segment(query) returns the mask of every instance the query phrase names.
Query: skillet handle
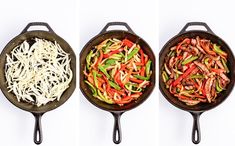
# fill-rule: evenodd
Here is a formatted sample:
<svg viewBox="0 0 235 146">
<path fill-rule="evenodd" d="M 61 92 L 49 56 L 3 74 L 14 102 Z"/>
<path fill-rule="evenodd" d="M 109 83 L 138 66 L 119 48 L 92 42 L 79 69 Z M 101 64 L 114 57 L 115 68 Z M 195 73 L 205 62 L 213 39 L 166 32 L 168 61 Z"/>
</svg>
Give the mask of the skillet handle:
<svg viewBox="0 0 235 146">
<path fill-rule="evenodd" d="M 123 113 L 124 112 L 111 112 L 114 117 L 114 122 L 113 137 L 113 142 L 116 144 L 120 144 L 122 139 L 122 135 L 120 122 L 120 118 Z"/>
<path fill-rule="evenodd" d="M 39 145 L 40 144 L 42 143 L 43 138 L 42 133 L 41 118 L 43 114 L 44 113 L 31 113 L 34 115 L 35 119 L 34 135 L 34 143 Z"/>
<path fill-rule="evenodd" d="M 214 33 L 209 27 L 206 23 L 202 22 L 191 22 L 187 23 L 179 33 L 180 34 L 187 32 L 187 28 L 191 26 L 202 26 L 206 28 L 206 31 L 212 34 L 214 34 Z"/>
<path fill-rule="evenodd" d="M 194 123 L 193 121 L 192 136 L 192 142 L 195 144 L 199 144 L 201 140 L 201 134 L 199 121 L 200 115 L 203 113 L 201 112 L 191 112 L 191 114 L 193 117 Z"/>
<path fill-rule="evenodd" d="M 42 22 L 32 22 L 30 23 L 25 27 L 21 33 L 22 34 L 27 32 L 30 27 L 35 26 L 43 26 L 47 28 L 49 32 L 54 33 L 53 29 L 50 27 L 48 23 Z"/>
<path fill-rule="evenodd" d="M 111 26 L 124 26 L 127 30 L 129 32 L 133 34 L 136 34 L 134 32 L 127 23 L 123 22 L 109 22 L 109 24 L 108 22 L 104 28 L 103 28 L 99 34 L 102 34 L 108 31 L 106 30 Z"/>
</svg>

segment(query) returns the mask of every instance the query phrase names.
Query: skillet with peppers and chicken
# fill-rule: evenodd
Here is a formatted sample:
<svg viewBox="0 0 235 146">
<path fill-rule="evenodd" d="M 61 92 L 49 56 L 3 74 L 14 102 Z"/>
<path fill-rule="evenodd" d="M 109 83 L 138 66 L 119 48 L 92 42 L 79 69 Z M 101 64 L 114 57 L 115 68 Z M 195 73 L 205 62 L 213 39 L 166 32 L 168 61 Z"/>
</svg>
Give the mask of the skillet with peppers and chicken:
<svg viewBox="0 0 235 146">
<path fill-rule="evenodd" d="M 141 95 L 144 90 L 150 83 L 149 79 L 150 79 L 152 73 L 151 68 L 151 64 L 152 62 L 142 49 L 140 45 L 136 44 L 131 41 L 127 39 L 120 40 L 116 38 L 110 38 L 105 40 L 98 45 L 93 48 L 88 54 L 86 58 L 86 66 L 83 72 L 86 77 L 85 83 L 88 85 L 93 94 L 94 98 L 98 98 L 100 100 L 109 104 L 116 104 L 121 106 L 128 103 L 138 99 Z"/>
<path fill-rule="evenodd" d="M 226 76 L 229 72 L 227 65 L 227 53 L 218 45 L 214 43 L 207 39 L 201 38 L 198 36 L 195 38 L 186 38 L 180 42 L 176 45 L 170 48 L 169 52 L 165 58 L 163 67 L 161 72 L 162 78 L 164 82 L 166 87 L 169 91 L 172 94 L 181 101 L 186 103 L 188 105 L 195 105 L 199 103 L 209 103 L 213 102 L 216 98 L 218 93 L 226 89 L 226 87 L 231 80 Z"/>
</svg>

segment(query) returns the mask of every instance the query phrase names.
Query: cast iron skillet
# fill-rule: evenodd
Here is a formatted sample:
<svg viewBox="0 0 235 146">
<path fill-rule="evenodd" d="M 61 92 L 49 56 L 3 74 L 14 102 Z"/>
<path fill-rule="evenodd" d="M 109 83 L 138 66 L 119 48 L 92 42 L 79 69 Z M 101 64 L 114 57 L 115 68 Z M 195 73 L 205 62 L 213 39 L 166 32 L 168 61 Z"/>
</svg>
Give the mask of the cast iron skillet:
<svg viewBox="0 0 235 146">
<path fill-rule="evenodd" d="M 220 38 L 213 33 L 206 23 L 200 22 L 191 22 L 186 24 L 179 34 L 174 37 L 165 44 L 160 53 L 159 66 L 160 73 L 159 74 L 159 83 L 160 89 L 165 98 L 172 104 L 178 108 L 189 112 L 192 114 L 194 121 L 192 132 L 192 141 L 194 144 L 198 144 L 200 142 L 201 138 L 199 123 L 199 118 L 202 113 L 215 107 L 222 103 L 229 95 L 233 88 L 234 84 L 235 69 L 233 66 L 235 63 L 234 57 L 232 52 L 228 45 Z M 198 36 L 200 36 L 199 37 L 208 39 L 215 43 L 216 43 L 221 46 L 222 49 L 228 53 L 228 67 L 230 71 L 228 75 L 228 76 L 231 80 L 231 82 L 227 85 L 227 89 L 218 94 L 218 96 L 215 101 L 215 102 L 209 104 L 207 103 L 201 103 L 197 105 L 193 106 L 188 106 L 184 103 L 180 101 L 169 92 L 166 88 L 161 76 L 162 68 L 163 70 L 164 60 L 165 56 L 168 54 L 169 50 L 171 47 L 176 45 L 185 38 L 188 37 L 190 38 Z M 193 30 L 187 31 L 187 28 L 191 26 L 202 26 L 206 28 L 206 31 L 198 30 Z"/>
<path fill-rule="evenodd" d="M 110 112 L 114 116 L 115 124 L 114 122 L 113 138 L 113 142 L 118 145 L 121 141 L 121 132 L 120 121 L 120 117 L 125 111 L 130 110 L 136 107 L 145 101 L 151 93 L 154 87 L 155 83 L 155 57 L 149 45 L 141 38 L 135 34 L 132 30 L 126 23 L 122 22 L 111 22 L 106 25 L 98 35 L 93 38 L 85 45 L 80 54 L 80 88 L 83 94 L 89 102 L 90 102 L 94 105 L 99 108 Z M 153 62 L 151 68 L 153 72 L 152 76 L 151 77 L 151 83 L 138 100 L 132 102 L 123 106 L 113 105 L 108 104 L 103 102 L 98 99 L 93 97 L 91 91 L 85 82 L 84 83 L 85 77 L 83 71 L 85 67 L 86 63 L 85 59 L 90 50 L 103 41 L 109 38 L 113 38 L 122 39 L 127 38 L 132 41 L 139 44 L 152 61 Z M 124 26 L 127 30 L 128 31 L 119 30 L 115 30 L 107 31 L 107 29 L 111 26 Z"/>
<path fill-rule="evenodd" d="M 57 35 L 55 33 L 47 23 L 39 22 L 33 22 L 28 24 L 22 32 L 8 43 L 3 50 L 1 54 L 0 61 L 0 86 L 3 93 L 10 102 L 19 108 L 26 111 L 30 112 L 34 115 L 35 119 L 34 138 L 34 142 L 39 145 L 42 141 L 41 119 L 41 118 L 44 113 L 54 109 L 58 107 L 64 103 L 72 94 L 76 86 L 76 58 L 74 53 L 72 49 L 66 41 Z M 21 43 L 25 40 L 30 40 L 36 37 L 41 38 L 54 42 L 55 40 L 62 47 L 64 51 L 70 54 L 71 61 L 70 65 L 73 73 L 73 77 L 68 89 L 64 92 L 60 100 L 58 101 L 56 100 L 47 104 L 43 106 L 38 107 L 35 105 L 30 104 L 22 101 L 23 102 L 18 102 L 17 99 L 13 93 L 9 92 L 8 93 L 7 85 L 5 77 L 5 64 L 6 54 L 10 54 L 11 50 Z M 49 31 L 36 30 L 32 31 L 28 31 L 28 29 L 32 26 L 42 26 L 46 27 Z"/>
</svg>

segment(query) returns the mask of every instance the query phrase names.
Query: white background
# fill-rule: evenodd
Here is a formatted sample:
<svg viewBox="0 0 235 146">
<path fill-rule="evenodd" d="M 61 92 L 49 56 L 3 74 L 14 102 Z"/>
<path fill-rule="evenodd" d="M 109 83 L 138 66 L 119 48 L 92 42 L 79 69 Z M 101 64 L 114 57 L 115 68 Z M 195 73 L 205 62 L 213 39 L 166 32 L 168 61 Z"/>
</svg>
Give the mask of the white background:
<svg viewBox="0 0 235 146">
<path fill-rule="evenodd" d="M 152 47 L 153 51 L 157 52 L 158 46 L 157 31 L 158 27 L 157 20 L 158 15 L 157 12 L 157 3 L 153 0 L 143 0 L 139 1 L 133 0 L 117 0 L 119 1 L 101 0 L 96 1 L 88 0 L 82 0 L 80 3 L 80 38 L 81 46 L 83 46 L 93 37 L 98 34 L 107 23 L 113 21 L 123 21 L 128 23 L 135 33 L 143 38 Z M 136 108 L 123 114 L 121 118 L 122 134 L 123 137 L 120 146 L 152 146 L 157 145 L 158 138 L 157 133 L 157 127 L 158 123 L 157 119 L 158 113 L 158 109 L 157 84 L 155 90 L 149 98 L 142 104 Z M 112 146 L 116 145 L 112 141 L 113 128 L 114 120 L 111 114 L 105 111 L 100 110 L 87 101 L 83 95 L 80 95 L 80 120 L 80 145 L 87 146 Z M 155 60 L 158 60 L 157 55 Z"/>
<path fill-rule="evenodd" d="M 159 25 L 160 23 L 159 32 L 160 48 L 162 48 L 165 43 L 179 32 L 187 22 L 194 21 L 201 21 L 206 22 L 215 34 L 219 36 L 228 43 L 233 52 L 235 51 L 235 42 L 234 40 L 235 36 L 234 29 L 235 23 L 233 19 L 235 11 L 233 1 L 207 0 L 199 0 L 195 1 L 181 0 L 173 1 L 175 0 L 160 0 L 159 7 Z M 234 108 L 235 102 L 235 92 L 233 91 L 226 101 L 219 106 L 212 110 L 202 114 L 200 119 L 201 129 L 202 134 L 201 137 L 201 142 L 198 146 L 215 146 L 230 145 L 230 146 L 235 144 L 234 138 L 235 134 L 235 112 Z M 195 145 L 191 142 L 191 133 L 193 120 L 190 114 L 176 108 L 166 101 L 164 97 L 160 93 L 159 102 L 159 132 L 160 146 L 191 146 Z"/>
<path fill-rule="evenodd" d="M 1 1 L 0 8 L 0 50 L 2 50 L 9 41 L 14 37 L 19 34 L 28 23 L 34 21 L 43 21 L 48 23 L 56 33 L 65 39 L 71 46 L 77 54 L 78 54 L 79 45 L 79 26 L 77 22 L 78 20 L 78 4 L 72 0 L 62 0 L 64 1 L 54 0 L 7 0 Z M 43 115 L 42 120 L 42 127 L 44 139 L 41 146 L 73 146 L 78 145 L 79 139 L 79 111 L 79 101 L 78 86 L 75 92 L 65 104 L 58 108 Z M 0 95 L 0 140 L 0 146 L 34 146 L 33 138 L 34 122 L 34 118 L 32 114 L 18 109 L 7 100 L 1 92 Z M 78 61 L 78 55 L 77 56 Z"/>
<path fill-rule="evenodd" d="M 108 21 L 123 21 L 129 24 L 136 34 L 140 36 L 146 40 L 155 52 L 157 63 L 158 61 L 158 52 L 167 41 L 179 32 L 186 23 L 190 21 L 205 21 L 215 33 L 226 41 L 234 51 L 235 44 L 234 40 L 235 36 L 234 29 L 235 23 L 233 20 L 234 8 L 233 1 L 209 1 L 199 0 L 195 1 L 181 0 L 160 0 L 159 4 L 154 0 L 120 0 L 116 1 L 104 0 L 78 0 L 42 0 L 38 1 L 26 0 L 7 0 L 1 2 L 0 9 L 0 51 L 14 37 L 19 34 L 28 23 L 34 21 L 43 21 L 48 22 L 55 32 L 66 40 L 73 48 L 77 56 L 77 65 L 78 67 L 79 53 L 82 47 L 94 36 L 98 34 Z M 180 110 L 170 105 L 158 91 L 158 81 L 157 79 L 155 90 L 146 102 L 134 109 L 123 114 L 121 120 L 123 136 L 122 142 L 119 146 L 127 146 L 134 145 L 138 146 L 147 145 L 151 146 L 155 145 L 166 146 L 188 146 L 193 145 L 191 141 L 192 118 L 190 114 Z M 78 145 L 87 146 L 109 146 L 114 145 L 112 141 L 113 119 L 112 115 L 95 107 L 85 99 L 78 88 L 79 79 L 77 76 L 77 88 L 69 100 L 62 106 L 44 115 L 42 121 L 44 139 L 41 145 L 46 146 L 56 145 L 61 146 L 67 145 L 72 146 Z M 202 135 L 202 140 L 199 146 L 209 146 L 234 145 L 235 127 L 235 108 L 234 90 L 227 100 L 222 104 L 216 108 L 203 114 L 200 119 Z M 0 145 L 9 146 L 17 145 L 34 146 L 33 140 L 34 118 L 30 113 L 21 110 L 15 107 L 0 93 L 0 136 L 1 138 Z M 160 32 L 158 39 L 158 27 Z"/>
</svg>

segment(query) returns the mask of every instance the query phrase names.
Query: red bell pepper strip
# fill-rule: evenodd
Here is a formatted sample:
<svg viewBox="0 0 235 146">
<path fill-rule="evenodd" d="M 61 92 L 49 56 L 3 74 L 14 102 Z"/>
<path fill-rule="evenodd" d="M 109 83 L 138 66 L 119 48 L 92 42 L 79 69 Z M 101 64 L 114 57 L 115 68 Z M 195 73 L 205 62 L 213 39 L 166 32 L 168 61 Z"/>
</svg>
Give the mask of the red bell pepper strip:
<svg viewBox="0 0 235 146">
<path fill-rule="evenodd" d="M 114 77 L 114 81 L 120 86 L 123 88 L 125 86 L 121 83 L 120 76 L 120 72 L 118 70 Z"/>
<path fill-rule="evenodd" d="M 126 96 L 119 100 L 115 100 L 116 103 L 119 104 L 123 104 L 130 103 L 133 99 L 137 98 L 141 95 L 141 91 L 140 93 L 133 94 L 129 96 Z"/>
<path fill-rule="evenodd" d="M 145 59 L 144 64 L 146 64 L 147 63 L 149 59 L 148 60 L 148 55 L 145 55 Z"/>
<path fill-rule="evenodd" d="M 145 67 L 144 65 L 141 69 L 140 74 L 141 76 L 145 76 Z"/>
<path fill-rule="evenodd" d="M 142 62 L 136 62 L 135 65 L 137 66 L 141 66 L 145 65 L 145 60 L 142 64 Z"/>
<path fill-rule="evenodd" d="M 121 82 L 120 75 L 120 71 L 121 71 L 125 69 L 126 67 L 126 65 L 121 65 L 121 66 L 120 70 L 118 70 L 114 76 L 114 80 L 120 87 L 124 88 L 124 84 Z"/>
<path fill-rule="evenodd" d="M 183 41 L 178 44 L 176 48 L 176 52 L 178 52 L 182 45 L 185 43 L 189 44 L 191 41 L 189 38 L 185 38 Z"/>
<path fill-rule="evenodd" d="M 212 71 L 218 74 L 222 73 L 226 73 L 226 70 L 222 69 L 217 69 L 211 68 L 211 72 Z"/>
<path fill-rule="evenodd" d="M 116 50 L 115 50 L 103 55 L 104 58 L 107 58 L 113 55 L 113 54 L 117 54 L 123 51 L 124 50 L 123 46 L 122 48 L 120 48 Z"/>
<path fill-rule="evenodd" d="M 141 63 L 145 63 L 144 57 L 144 53 L 142 49 L 139 50 L 141 59 Z"/>
<path fill-rule="evenodd" d="M 202 87 L 202 92 L 203 96 L 205 96 L 206 97 L 205 84 L 207 80 L 206 78 L 203 82 Z"/>
<path fill-rule="evenodd" d="M 142 80 L 137 79 L 133 77 L 129 79 L 131 80 L 129 81 L 132 81 L 140 84 L 141 83 L 144 81 Z"/>
<path fill-rule="evenodd" d="M 124 46 L 126 46 L 130 48 L 135 44 L 131 41 L 127 39 L 124 39 L 122 42 Z"/>
<path fill-rule="evenodd" d="M 128 81 L 129 83 L 130 76 L 132 73 L 133 69 L 130 69 L 128 72 L 128 73 L 123 83 L 124 86 Z"/>
<path fill-rule="evenodd" d="M 180 81 L 188 76 L 196 67 L 196 65 L 194 64 L 190 67 L 192 68 L 187 69 L 184 74 L 183 74 L 177 78 L 173 83 L 172 81 L 172 86 L 175 86 L 180 83 Z"/>
<path fill-rule="evenodd" d="M 118 90 L 111 88 L 110 87 L 110 92 L 116 93 L 122 95 L 122 96 L 126 96 L 125 92 L 122 90 Z"/>
</svg>

